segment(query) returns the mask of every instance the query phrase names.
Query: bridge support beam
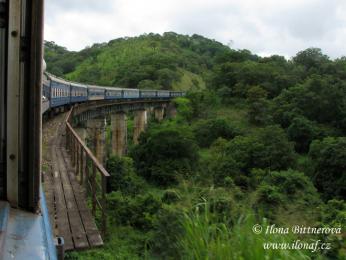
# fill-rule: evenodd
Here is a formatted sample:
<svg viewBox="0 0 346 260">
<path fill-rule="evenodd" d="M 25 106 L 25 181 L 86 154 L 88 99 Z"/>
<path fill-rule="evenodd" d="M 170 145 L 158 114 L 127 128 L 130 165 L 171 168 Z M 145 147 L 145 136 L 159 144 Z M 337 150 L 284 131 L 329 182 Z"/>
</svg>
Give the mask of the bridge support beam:
<svg viewBox="0 0 346 260">
<path fill-rule="evenodd" d="M 140 135 L 145 129 L 147 122 L 147 112 L 144 108 L 143 110 L 137 110 L 133 112 L 135 113 L 134 120 L 134 127 L 133 142 L 136 144 L 138 144 L 139 137 Z"/>
<path fill-rule="evenodd" d="M 105 120 L 103 119 L 93 119 L 88 121 L 88 127 L 91 131 L 91 135 L 93 140 L 95 153 L 95 156 L 101 164 L 104 164 L 105 154 Z"/>
<path fill-rule="evenodd" d="M 170 103 L 167 108 L 166 111 L 167 113 L 167 117 L 170 118 L 175 118 L 177 114 L 177 110 L 175 105 L 171 103 Z"/>
<path fill-rule="evenodd" d="M 87 138 L 88 136 L 86 128 L 77 128 L 75 129 L 77 133 L 83 142 L 86 144 Z"/>
<path fill-rule="evenodd" d="M 155 107 L 154 110 L 154 115 L 156 120 L 159 121 L 159 122 L 163 120 L 164 116 L 164 107 Z"/>
<path fill-rule="evenodd" d="M 112 135 L 112 153 L 117 154 L 115 155 L 121 156 L 125 155 L 127 151 L 127 120 L 126 113 L 124 112 L 117 112 L 116 114 L 112 115 L 111 114 Z"/>
</svg>

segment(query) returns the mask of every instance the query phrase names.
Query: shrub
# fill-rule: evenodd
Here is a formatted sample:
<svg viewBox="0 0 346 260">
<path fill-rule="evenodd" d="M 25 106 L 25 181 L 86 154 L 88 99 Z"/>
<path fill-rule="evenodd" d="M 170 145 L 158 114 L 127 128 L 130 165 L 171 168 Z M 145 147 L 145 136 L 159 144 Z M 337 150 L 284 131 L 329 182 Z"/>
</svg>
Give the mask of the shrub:
<svg viewBox="0 0 346 260">
<path fill-rule="evenodd" d="M 329 199 L 333 198 L 337 198 L 344 199 L 346 196 L 346 138 L 342 137 L 332 138 L 334 137 L 323 138 L 322 142 L 318 140 L 313 141 L 310 147 L 309 155 L 312 160 L 314 165 L 312 175 L 313 180 L 316 186 L 323 194 L 325 198 Z"/>
<path fill-rule="evenodd" d="M 198 121 L 194 127 L 194 133 L 197 141 L 200 147 L 208 147 L 218 138 L 231 139 L 237 135 L 237 130 L 229 124 L 226 120 L 222 119 L 209 119 L 207 120 L 202 120 Z"/>
<path fill-rule="evenodd" d="M 107 183 L 107 189 L 110 193 L 110 191 L 117 191 L 119 190 L 126 194 L 136 195 L 145 185 L 143 181 L 140 177 L 135 174 L 132 159 L 128 157 L 111 156 L 106 163 L 106 169 L 111 175 Z"/>
<path fill-rule="evenodd" d="M 300 117 L 295 117 L 290 125 L 287 130 L 287 132 L 289 139 L 295 142 L 295 150 L 300 153 L 304 153 L 308 152 L 310 144 L 314 138 L 315 139 L 318 135 L 318 130 L 316 125 L 311 121 L 302 116 L 298 116 Z"/>
<path fill-rule="evenodd" d="M 178 237 L 182 234 L 183 230 L 180 223 L 183 213 L 181 209 L 170 207 L 164 207 L 157 212 L 156 219 L 153 226 L 153 233 L 151 245 L 153 253 L 161 259 L 179 259 L 179 249 L 177 245 L 177 241 Z"/>
<path fill-rule="evenodd" d="M 311 210 L 314 209 L 313 205 L 318 206 L 321 202 L 316 189 L 308 177 L 304 173 L 292 170 L 286 170 L 288 171 L 270 172 L 265 175 L 257 190 L 257 195 L 255 207 L 266 216 L 272 219 L 280 208 L 294 208 L 295 211 L 305 208 L 309 205 Z"/>
<path fill-rule="evenodd" d="M 173 189 L 169 189 L 165 191 L 163 195 L 162 200 L 163 202 L 169 204 L 174 203 L 180 200 L 181 198 L 181 196 L 177 190 Z"/>
<path fill-rule="evenodd" d="M 132 153 L 138 173 L 145 178 L 155 184 L 165 186 L 177 183 L 178 176 L 186 176 L 191 174 L 196 166 L 198 157 L 197 150 L 197 146 L 191 132 L 188 128 L 175 126 L 176 125 L 159 125 L 159 126 L 148 129 L 141 137 L 137 146 L 133 149 Z"/>
<path fill-rule="evenodd" d="M 157 212 L 162 208 L 162 204 L 161 199 L 154 195 L 150 193 L 143 195 L 138 195 L 132 198 L 125 197 L 119 192 L 111 192 L 107 197 L 109 216 L 110 214 L 113 224 L 120 225 L 129 225 L 135 228 L 142 230 L 147 231 L 153 228 L 153 224 L 156 218 Z"/>
</svg>

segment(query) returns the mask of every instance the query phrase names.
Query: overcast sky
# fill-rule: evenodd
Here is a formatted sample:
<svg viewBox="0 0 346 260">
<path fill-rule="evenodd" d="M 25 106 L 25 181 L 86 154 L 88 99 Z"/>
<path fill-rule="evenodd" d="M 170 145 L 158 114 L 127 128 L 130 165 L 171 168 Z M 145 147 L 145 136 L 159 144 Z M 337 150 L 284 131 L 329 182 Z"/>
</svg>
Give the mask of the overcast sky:
<svg viewBox="0 0 346 260">
<path fill-rule="evenodd" d="M 127 36 L 137 36 L 144 33 L 160 33 L 172 31 L 182 34 L 198 34 L 214 39 L 237 49 L 248 49 L 257 54 L 264 56 L 272 54 L 279 54 L 288 57 L 292 57 L 299 51 L 311 47 L 319 47 L 328 55 L 333 58 L 346 56 L 346 0 L 340 0 L 182 0 L 46 0 L 45 23 L 45 39 L 66 47 L 70 50 L 79 50 L 96 43 L 106 42 L 112 39 Z"/>
</svg>

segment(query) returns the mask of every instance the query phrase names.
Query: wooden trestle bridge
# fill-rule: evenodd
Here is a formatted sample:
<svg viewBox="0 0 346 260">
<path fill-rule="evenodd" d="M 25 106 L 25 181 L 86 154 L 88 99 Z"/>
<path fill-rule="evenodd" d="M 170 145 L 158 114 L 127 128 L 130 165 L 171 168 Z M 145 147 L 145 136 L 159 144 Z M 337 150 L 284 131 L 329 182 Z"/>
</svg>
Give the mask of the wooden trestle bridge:
<svg viewBox="0 0 346 260">
<path fill-rule="evenodd" d="M 45 173 L 44 180 L 44 187 L 49 215 L 53 231 L 55 236 L 64 238 L 64 250 L 79 250 L 103 245 L 103 238 L 107 231 L 106 209 L 107 205 L 106 200 L 106 189 L 107 179 L 110 175 L 105 169 L 97 157 L 87 146 L 83 138 L 79 136 L 73 126 L 73 121 L 78 122 L 109 114 L 122 113 L 125 111 L 149 110 L 154 107 L 161 109 L 167 108 L 168 100 L 161 100 L 159 101 L 142 101 L 115 103 L 109 104 L 105 103 L 85 104 L 72 109 L 68 112 L 57 116 L 58 123 L 54 134 L 49 141 L 50 165 L 49 171 Z M 99 226 L 99 230 L 95 222 L 95 215 L 100 216 Z M 162 119 L 163 113 L 155 113 L 159 120 Z M 143 125 L 139 125 L 139 132 L 144 130 Z"/>
</svg>

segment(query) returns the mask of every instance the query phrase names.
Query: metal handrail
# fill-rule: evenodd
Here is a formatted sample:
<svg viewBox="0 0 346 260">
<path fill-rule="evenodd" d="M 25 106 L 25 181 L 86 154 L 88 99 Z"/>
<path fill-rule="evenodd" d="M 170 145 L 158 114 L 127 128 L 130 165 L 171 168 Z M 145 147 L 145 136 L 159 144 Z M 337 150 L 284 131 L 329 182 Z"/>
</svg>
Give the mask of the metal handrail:
<svg viewBox="0 0 346 260">
<path fill-rule="evenodd" d="M 102 236 L 106 234 L 107 229 L 106 210 L 106 189 L 107 179 L 110 175 L 103 166 L 97 159 L 76 132 L 70 124 L 71 116 L 73 112 L 73 106 L 68 113 L 65 120 L 66 128 L 66 148 L 70 151 L 71 155 L 71 159 L 72 165 L 76 170 L 76 176 L 79 177 L 80 184 L 86 186 L 87 195 L 91 193 L 92 203 L 92 213 L 95 218 L 96 214 L 96 208 L 100 209 L 102 214 L 101 218 L 102 218 L 101 228 Z M 97 197 L 97 187 L 101 189 L 101 202 Z M 97 173 L 99 173 L 101 180 L 101 188 L 97 181 Z M 92 165 L 92 173 L 90 176 L 89 161 Z"/>
</svg>

